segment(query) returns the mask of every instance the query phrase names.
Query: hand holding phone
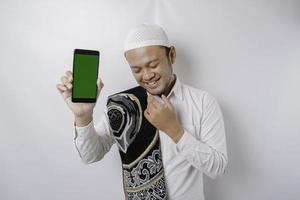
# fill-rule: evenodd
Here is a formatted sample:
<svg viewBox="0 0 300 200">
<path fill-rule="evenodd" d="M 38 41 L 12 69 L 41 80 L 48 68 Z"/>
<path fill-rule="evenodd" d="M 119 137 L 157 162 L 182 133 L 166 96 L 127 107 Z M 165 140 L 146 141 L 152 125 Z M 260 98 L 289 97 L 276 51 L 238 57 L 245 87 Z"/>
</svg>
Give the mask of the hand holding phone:
<svg viewBox="0 0 300 200">
<path fill-rule="evenodd" d="M 72 100 L 73 92 L 72 94 L 74 79 L 73 81 L 74 74 L 75 73 L 69 70 L 64 73 L 66 74 L 61 77 L 61 83 L 57 84 L 56 86 L 68 106 L 74 114 L 75 118 L 87 118 L 92 115 L 93 111 L 93 109 L 96 103 L 90 102 L 73 102 Z M 96 90 L 97 88 L 96 95 L 96 100 L 102 89 L 103 87 L 103 83 L 100 78 L 96 81 Z"/>
</svg>

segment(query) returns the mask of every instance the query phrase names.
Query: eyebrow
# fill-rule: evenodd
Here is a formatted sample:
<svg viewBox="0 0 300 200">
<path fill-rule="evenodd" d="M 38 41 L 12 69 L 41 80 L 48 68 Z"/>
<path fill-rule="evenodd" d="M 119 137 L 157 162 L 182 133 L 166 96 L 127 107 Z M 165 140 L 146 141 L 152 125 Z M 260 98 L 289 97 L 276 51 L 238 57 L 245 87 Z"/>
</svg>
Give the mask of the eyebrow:
<svg viewBox="0 0 300 200">
<path fill-rule="evenodd" d="M 157 57 L 156 59 L 148 61 L 146 64 L 146 66 L 153 62 L 155 62 L 159 60 Z M 140 68 L 140 66 L 131 66 L 131 68 Z"/>
</svg>

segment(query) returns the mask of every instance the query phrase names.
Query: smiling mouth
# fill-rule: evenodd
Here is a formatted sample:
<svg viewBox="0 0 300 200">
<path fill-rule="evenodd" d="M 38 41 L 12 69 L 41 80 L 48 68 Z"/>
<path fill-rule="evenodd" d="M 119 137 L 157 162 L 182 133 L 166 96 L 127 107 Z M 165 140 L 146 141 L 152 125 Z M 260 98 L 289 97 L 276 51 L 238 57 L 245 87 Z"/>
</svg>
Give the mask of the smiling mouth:
<svg viewBox="0 0 300 200">
<path fill-rule="evenodd" d="M 160 78 L 154 81 L 148 82 L 146 82 L 146 84 L 147 86 L 152 89 L 157 87 L 158 86 L 158 82 L 160 79 Z"/>
</svg>

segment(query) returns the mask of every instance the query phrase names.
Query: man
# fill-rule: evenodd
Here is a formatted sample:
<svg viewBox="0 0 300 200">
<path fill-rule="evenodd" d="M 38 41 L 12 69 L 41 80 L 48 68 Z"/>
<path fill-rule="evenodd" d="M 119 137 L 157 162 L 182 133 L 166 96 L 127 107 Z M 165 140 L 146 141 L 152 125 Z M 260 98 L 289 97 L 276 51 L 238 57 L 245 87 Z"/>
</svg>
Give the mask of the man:
<svg viewBox="0 0 300 200">
<path fill-rule="evenodd" d="M 154 192 L 159 186 L 155 185 L 148 188 L 149 182 L 145 183 L 143 192 L 130 193 L 131 189 L 139 189 L 136 185 L 129 184 L 130 178 L 126 179 L 126 168 L 123 172 L 125 199 L 148 199 L 151 194 L 151 199 L 190 200 L 204 200 L 203 187 L 203 173 L 213 178 L 224 173 L 227 162 L 227 155 L 225 134 L 222 114 L 217 102 L 213 97 L 206 92 L 181 83 L 179 79 L 173 72 L 172 64 L 176 61 L 176 50 L 174 46 L 169 45 L 167 35 L 160 26 L 151 24 L 140 24 L 127 34 L 124 47 L 124 54 L 134 77 L 140 87 L 146 91 L 146 106 L 142 113 L 144 120 L 141 126 L 145 126 L 144 123 L 149 123 L 159 132 L 158 149 L 161 153 L 162 165 L 159 173 L 163 171 L 162 180 L 162 195 Z M 68 71 L 61 79 L 61 83 L 56 86 L 75 115 L 75 134 L 74 142 L 81 158 L 86 164 L 101 160 L 115 142 L 120 149 L 120 153 L 123 163 L 128 148 L 141 143 L 121 143 L 115 133 L 114 125 L 111 120 L 116 118 L 117 114 L 108 113 L 112 106 L 105 110 L 105 114 L 95 130 L 93 118 L 93 109 L 96 103 L 72 103 L 70 99 L 72 84 L 72 72 Z M 134 175 L 141 180 L 142 173 L 129 171 L 130 177 Z M 98 96 L 103 86 L 102 81 L 98 79 Z M 144 131 L 137 134 L 147 136 L 147 129 L 143 129 Z M 108 99 L 108 107 L 115 96 L 114 95 Z M 136 166 L 130 170 L 136 170 Z"/>
</svg>

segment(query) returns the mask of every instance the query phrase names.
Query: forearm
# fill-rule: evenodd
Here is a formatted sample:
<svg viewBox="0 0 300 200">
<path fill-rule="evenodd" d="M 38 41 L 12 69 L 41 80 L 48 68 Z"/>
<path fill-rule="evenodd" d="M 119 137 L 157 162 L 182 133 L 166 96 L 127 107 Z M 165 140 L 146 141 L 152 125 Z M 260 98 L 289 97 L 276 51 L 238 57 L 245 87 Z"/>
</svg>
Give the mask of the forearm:
<svg viewBox="0 0 300 200">
<path fill-rule="evenodd" d="M 112 139 L 109 134 L 97 134 L 97 133 L 94 126 L 94 122 L 90 121 L 86 126 L 82 127 L 78 127 L 76 121 L 76 126 L 74 127 L 75 131 L 74 145 L 77 150 L 82 161 L 87 164 L 90 163 L 96 162 L 102 159 L 104 156 L 110 149 L 113 143 Z"/>
<path fill-rule="evenodd" d="M 227 163 L 226 143 L 218 146 L 217 148 L 200 141 L 195 138 L 189 133 L 185 132 L 181 139 L 177 144 L 177 148 L 180 154 L 182 154 L 191 165 L 196 168 L 200 170 L 207 175 L 212 178 L 214 178 L 219 175 L 224 174 Z"/>
</svg>

